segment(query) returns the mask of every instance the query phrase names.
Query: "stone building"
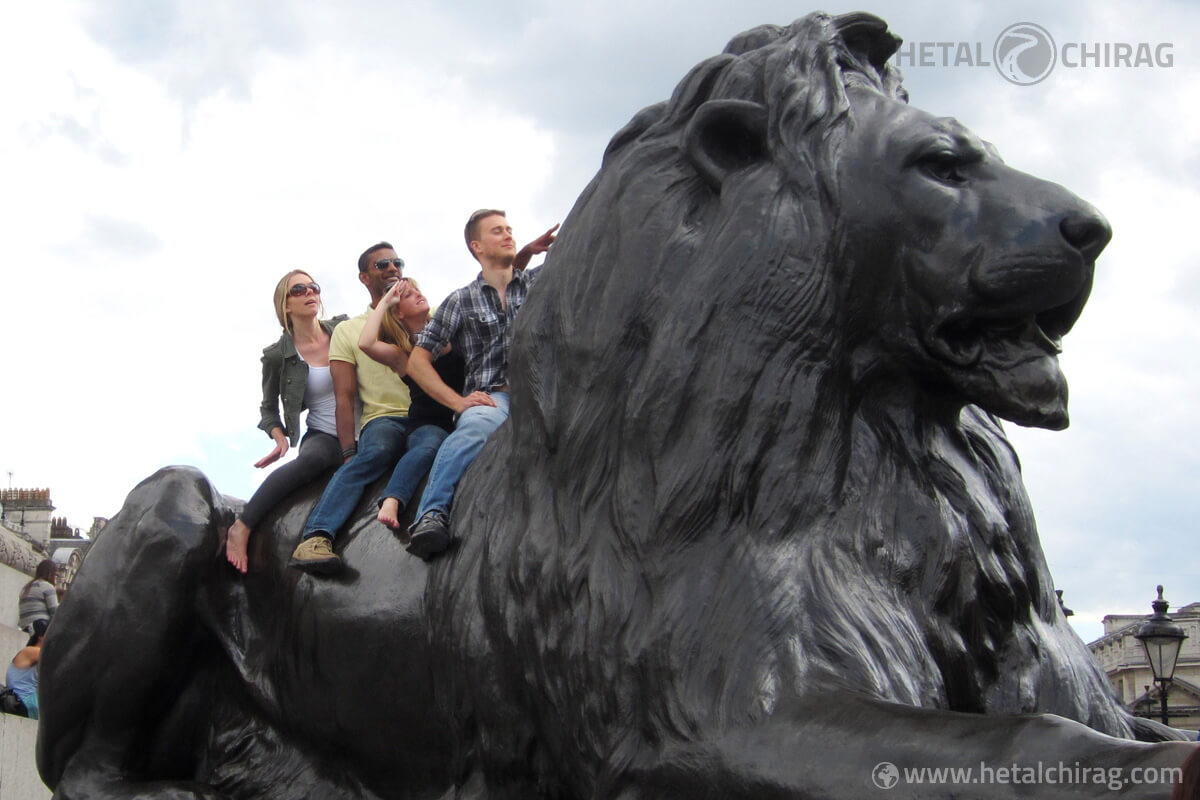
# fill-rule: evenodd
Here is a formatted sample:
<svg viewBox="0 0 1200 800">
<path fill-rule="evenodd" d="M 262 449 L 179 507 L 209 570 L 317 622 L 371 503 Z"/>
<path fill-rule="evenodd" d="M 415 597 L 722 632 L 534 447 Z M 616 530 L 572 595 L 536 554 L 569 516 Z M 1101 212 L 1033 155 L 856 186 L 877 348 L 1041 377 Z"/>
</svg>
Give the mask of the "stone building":
<svg viewBox="0 0 1200 800">
<path fill-rule="evenodd" d="M 86 536 L 82 535 L 79 529 L 66 525 L 65 519 L 61 520 L 61 524 L 54 527 L 48 550 L 50 558 L 55 562 L 57 569 L 56 587 L 64 591 L 69 588 L 82 563 L 94 541 L 108 521 L 105 517 L 94 517 L 91 528 Z"/>
<path fill-rule="evenodd" d="M 1139 716 L 1160 720 L 1160 693 L 1142 645 L 1135 637 L 1140 625 L 1148 618 L 1149 614 L 1110 614 L 1103 618 L 1105 636 L 1087 645 L 1105 672 L 1122 702 Z M 1192 730 L 1200 728 L 1200 603 L 1192 603 L 1167 613 L 1187 635 L 1180 653 L 1173 682 L 1168 691 L 1168 716 L 1172 726 Z"/>
<path fill-rule="evenodd" d="M 0 489 L 0 562 L 31 576 L 41 561 L 49 557 L 57 566 L 57 588 L 64 590 L 68 589 L 95 537 L 107 522 L 104 518 L 96 517 L 87 536 L 68 524 L 66 518 L 52 516 L 54 506 L 51 501 L 49 489 Z"/>
<path fill-rule="evenodd" d="M 51 502 L 49 489 L 0 489 L 0 524 L 9 530 L 28 537 L 30 541 L 44 550 L 48 544 L 51 536 L 53 504 Z"/>
</svg>

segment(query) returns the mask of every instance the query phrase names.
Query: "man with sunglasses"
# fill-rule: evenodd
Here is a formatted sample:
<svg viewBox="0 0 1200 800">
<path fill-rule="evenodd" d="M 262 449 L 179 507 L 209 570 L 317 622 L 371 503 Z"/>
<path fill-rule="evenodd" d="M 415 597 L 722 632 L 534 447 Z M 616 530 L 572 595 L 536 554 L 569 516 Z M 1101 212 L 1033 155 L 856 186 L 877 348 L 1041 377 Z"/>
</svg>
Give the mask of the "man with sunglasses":
<svg viewBox="0 0 1200 800">
<path fill-rule="evenodd" d="M 307 521 L 301 542 L 294 552 L 289 565 L 310 573 L 325 574 L 337 572 L 344 566 L 332 546 L 334 538 L 351 514 L 368 486 L 395 466 L 408 445 L 410 392 L 400 376 L 392 369 L 370 358 L 358 346 L 359 336 L 371 311 L 393 284 L 401 279 L 404 263 L 388 242 L 379 242 L 362 253 L 358 261 L 358 277 L 371 296 L 371 306 L 361 315 L 343 323 L 334 330 L 331 340 L 329 358 L 336 400 L 336 428 L 344 462 L 334 475 Z M 356 444 L 355 417 L 358 402 L 362 407 L 361 429 Z"/>
<path fill-rule="evenodd" d="M 507 368 L 514 321 L 540 269 L 524 270 L 531 256 L 547 251 L 554 240 L 557 225 L 518 252 L 504 210 L 483 208 L 470 216 L 463 233 L 469 250 L 482 267 L 476 281 L 454 292 L 442 303 L 418 338 L 408 363 L 408 374 L 426 393 L 458 414 L 454 432 L 445 440 L 433 464 L 410 533 L 409 551 L 427 560 L 444 551 L 450 543 L 449 513 L 457 483 L 486 441 L 508 416 Z M 433 365 L 434 354 L 441 352 L 448 343 L 466 359 L 466 381 L 461 395 L 438 377 Z"/>
</svg>

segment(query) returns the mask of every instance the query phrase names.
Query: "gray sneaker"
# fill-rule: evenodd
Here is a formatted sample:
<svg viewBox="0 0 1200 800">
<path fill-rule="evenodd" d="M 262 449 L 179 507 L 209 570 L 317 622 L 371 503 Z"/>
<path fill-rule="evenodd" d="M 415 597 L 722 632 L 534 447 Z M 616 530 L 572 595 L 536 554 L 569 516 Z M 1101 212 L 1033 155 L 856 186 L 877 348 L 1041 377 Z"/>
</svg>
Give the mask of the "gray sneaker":
<svg viewBox="0 0 1200 800">
<path fill-rule="evenodd" d="M 313 574 L 332 574 L 340 571 L 343 567 L 342 559 L 333 551 L 331 541 L 327 536 L 316 535 L 302 541 L 294 551 L 288 566 Z"/>
<path fill-rule="evenodd" d="M 451 538 L 446 517 L 441 511 L 433 510 L 426 513 L 409 528 L 410 538 L 410 543 L 406 549 L 411 553 L 418 556 L 427 561 L 446 550 L 450 544 Z"/>
</svg>

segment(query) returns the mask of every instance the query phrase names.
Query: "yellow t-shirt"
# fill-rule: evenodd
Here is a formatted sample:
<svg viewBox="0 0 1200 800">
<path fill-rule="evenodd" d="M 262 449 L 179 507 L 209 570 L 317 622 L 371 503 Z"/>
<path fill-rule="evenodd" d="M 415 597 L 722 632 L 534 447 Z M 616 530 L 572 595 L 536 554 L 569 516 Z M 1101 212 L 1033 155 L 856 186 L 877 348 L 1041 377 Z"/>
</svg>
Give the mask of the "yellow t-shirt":
<svg viewBox="0 0 1200 800">
<path fill-rule="evenodd" d="M 357 342 L 371 312 L 369 307 L 366 312 L 337 326 L 332 334 L 329 359 L 345 362 L 355 365 L 361 411 L 360 428 L 375 418 L 385 416 L 407 416 L 410 403 L 410 391 L 394 370 L 372 359 L 358 347 Z"/>
</svg>

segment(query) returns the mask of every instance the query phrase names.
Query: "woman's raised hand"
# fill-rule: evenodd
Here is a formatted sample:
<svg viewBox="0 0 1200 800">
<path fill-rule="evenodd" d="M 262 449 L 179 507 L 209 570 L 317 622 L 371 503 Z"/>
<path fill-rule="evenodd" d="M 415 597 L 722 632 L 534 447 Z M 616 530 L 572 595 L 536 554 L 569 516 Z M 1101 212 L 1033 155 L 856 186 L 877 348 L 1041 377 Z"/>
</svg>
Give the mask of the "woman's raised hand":
<svg viewBox="0 0 1200 800">
<path fill-rule="evenodd" d="M 389 308 L 398 304 L 407 288 L 407 281 L 402 278 L 393 283 L 382 299 L 382 305 Z"/>
</svg>

